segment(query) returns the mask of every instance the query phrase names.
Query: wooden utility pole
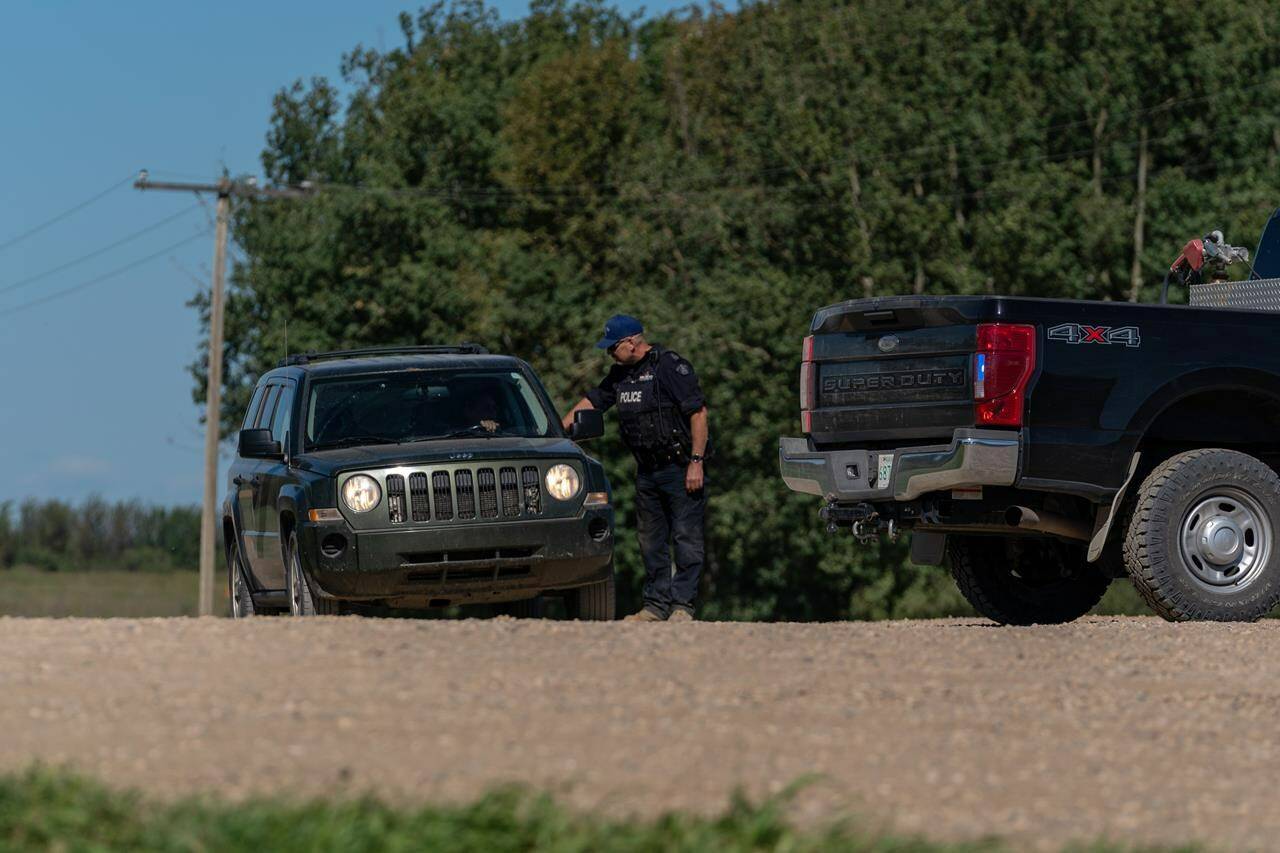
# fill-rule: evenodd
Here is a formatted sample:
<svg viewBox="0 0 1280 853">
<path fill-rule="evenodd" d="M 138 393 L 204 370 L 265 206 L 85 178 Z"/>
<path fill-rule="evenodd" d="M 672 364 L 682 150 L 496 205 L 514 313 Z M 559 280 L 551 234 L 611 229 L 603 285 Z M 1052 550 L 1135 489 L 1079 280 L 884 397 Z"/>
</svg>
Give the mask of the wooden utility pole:
<svg viewBox="0 0 1280 853">
<path fill-rule="evenodd" d="M 215 184 L 151 182 L 147 171 L 142 171 L 134 185 L 138 190 L 159 190 L 217 194 L 215 239 L 210 307 L 210 326 L 203 499 L 199 569 L 198 615 L 213 616 L 216 556 L 218 447 L 220 432 L 220 402 L 223 366 L 224 292 L 226 246 L 231 196 L 271 198 L 301 198 L 310 195 L 312 188 L 308 185 L 298 188 L 260 188 L 251 182 L 234 182 L 225 176 Z"/>
</svg>

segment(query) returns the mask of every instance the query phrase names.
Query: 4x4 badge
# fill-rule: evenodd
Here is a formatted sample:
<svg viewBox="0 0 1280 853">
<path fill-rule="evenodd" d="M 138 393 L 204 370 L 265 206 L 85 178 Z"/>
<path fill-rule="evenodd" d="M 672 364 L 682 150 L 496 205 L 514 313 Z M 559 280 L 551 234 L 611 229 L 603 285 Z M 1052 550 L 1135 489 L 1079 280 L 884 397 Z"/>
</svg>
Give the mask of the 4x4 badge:
<svg viewBox="0 0 1280 853">
<path fill-rule="evenodd" d="M 1094 326 L 1072 323 L 1065 323 L 1050 328 L 1047 333 L 1050 340 L 1060 341 L 1075 345 L 1084 344 L 1101 344 L 1105 345 L 1118 344 L 1135 349 L 1142 344 L 1138 327 L 1134 326 L 1118 327 Z"/>
</svg>

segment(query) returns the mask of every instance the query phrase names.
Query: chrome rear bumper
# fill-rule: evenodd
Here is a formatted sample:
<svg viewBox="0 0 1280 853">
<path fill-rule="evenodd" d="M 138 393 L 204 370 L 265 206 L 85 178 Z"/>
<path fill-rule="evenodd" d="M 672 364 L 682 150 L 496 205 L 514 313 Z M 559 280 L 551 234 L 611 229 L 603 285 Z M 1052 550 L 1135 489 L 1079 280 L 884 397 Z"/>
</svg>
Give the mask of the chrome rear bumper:
<svg viewBox="0 0 1280 853">
<path fill-rule="evenodd" d="M 794 491 L 840 501 L 908 501 L 928 492 L 980 485 L 1008 486 L 1013 484 L 1017 476 L 1020 453 L 1020 434 L 1006 431 L 970 429 L 956 429 L 950 444 L 879 450 L 813 451 L 806 438 L 781 438 L 780 443 L 780 467 L 783 480 Z M 892 455 L 889 476 L 881 481 L 881 456 Z"/>
</svg>

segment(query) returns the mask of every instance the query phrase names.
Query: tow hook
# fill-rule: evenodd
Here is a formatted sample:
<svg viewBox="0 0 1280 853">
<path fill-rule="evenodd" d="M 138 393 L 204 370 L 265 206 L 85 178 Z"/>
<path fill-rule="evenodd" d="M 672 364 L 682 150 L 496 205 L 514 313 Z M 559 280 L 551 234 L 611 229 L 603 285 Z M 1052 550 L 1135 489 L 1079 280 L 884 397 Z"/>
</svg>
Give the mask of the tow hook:
<svg viewBox="0 0 1280 853">
<path fill-rule="evenodd" d="M 887 535 L 890 541 L 896 541 L 899 531 L 896 519 L 883 517 L 873 504 L 863 502 L 858 504 L 841 506 L 834 502 L 830 502 L 820 510 L 820 516 L 826 523 L 827 533 L 836 534 L 841 526 L 850 526 L 853 535 L 860 544 L 869 544 L 883 533 Z"/>
</svg>

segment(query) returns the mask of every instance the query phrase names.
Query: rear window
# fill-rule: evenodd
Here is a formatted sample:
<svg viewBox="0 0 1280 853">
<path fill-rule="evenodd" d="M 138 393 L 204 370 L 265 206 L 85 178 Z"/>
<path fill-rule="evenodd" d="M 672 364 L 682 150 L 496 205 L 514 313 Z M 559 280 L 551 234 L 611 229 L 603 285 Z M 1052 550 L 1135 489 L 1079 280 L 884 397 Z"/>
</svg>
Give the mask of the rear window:
<svg viewBox="0 0 1280 853">
<path fill-rule="evenodd" d="M 261 429 L 269 428 L 270 422 L 275 410 L 275 406 L 278 399 L 279 389 L 279 385 L 268 385 L 267 392 L 263 406 L 258 416 L 254 426 Z"/>
<path fill-rule="evenodd" d="M 538 437 L 554 435 L 555 422 L 531 384 L 519 371 L 441 370 L 384 375 L 359 376 L 313 382 L 307 399 L 305 440 L 308 449 L 466 437 L 490 437 L 505 436 Z"/>
<path fill-rule="evenodd" d="M 266 386 L 261 385 L 256 388 L 246 412 L 244 420 L 242 424 L 242 429 L 248 429 L 253 428 L 254 423 L 265 392 Z"/>
</svg>

